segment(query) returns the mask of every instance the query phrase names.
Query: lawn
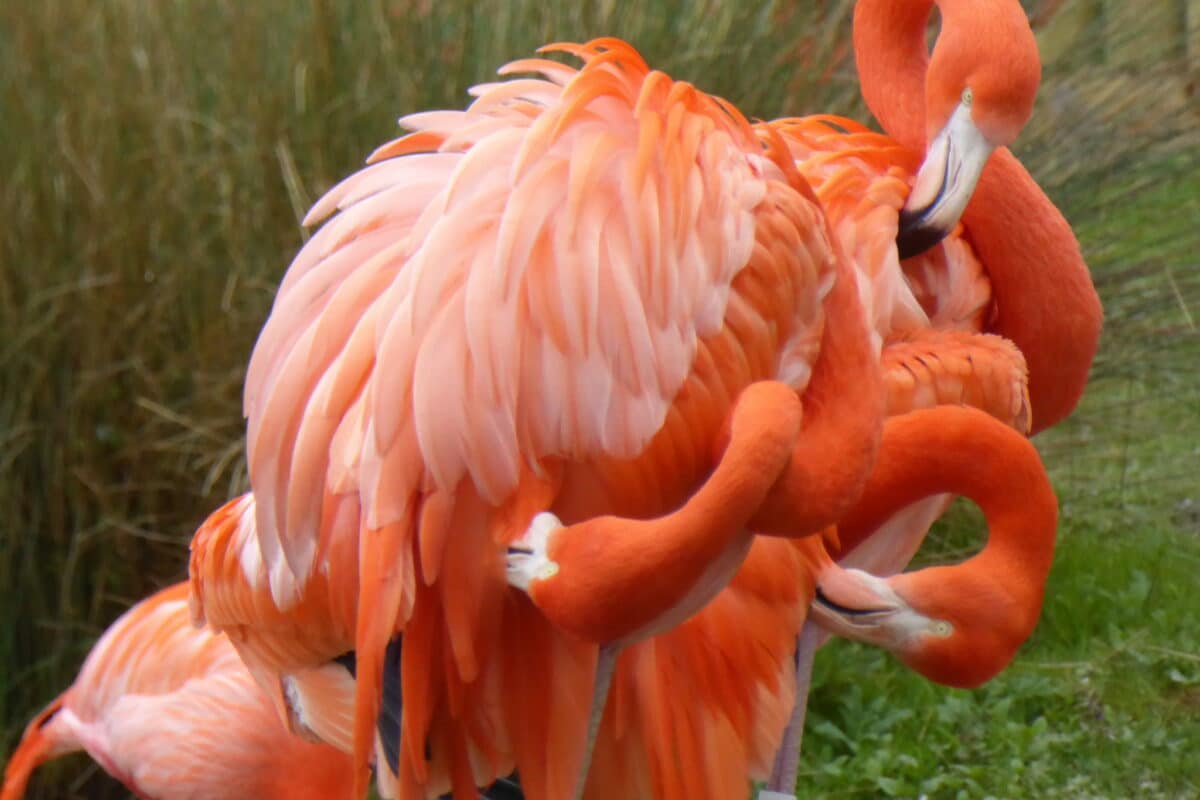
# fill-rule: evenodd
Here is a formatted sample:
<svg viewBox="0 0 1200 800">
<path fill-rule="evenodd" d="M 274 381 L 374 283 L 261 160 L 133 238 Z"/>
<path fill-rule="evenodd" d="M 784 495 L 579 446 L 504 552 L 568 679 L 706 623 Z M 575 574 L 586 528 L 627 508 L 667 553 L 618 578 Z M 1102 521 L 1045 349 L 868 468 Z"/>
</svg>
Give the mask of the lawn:
<svg viewBox="0 0 1200 800">
<path fill-rule="evenodd" d="M 466 87 L 543 42 L 615 34 L 632 40 L 653 64 L 729 98 L 754 117 L 828 110 L 863 117 L 846 38 L 849 0 L 809 4 L 659 3 L 634 11 L 614 3 L 323 2 L 175 3 L 123 0 L 89 6 L 50 0 L 0 5 L 0 406 L 0 638 L 0 755 L 9 752 L 29 716 L 67 684 L 98 633 L 137 598 L 184 575 L 186 541 L 206 512 L 244 486 L 239 395 L 245 361 L 284 267 L 303 239 L 297 222 L 313 199 L 395 131 L 395 118 L 411 110 L 462 105 Z M 985 688 L 969 692 L 932 687 L 878 652 L 836 641 L 820 653 L 800 786 L 808 796 L 1196 797 L 1194 754 L 1200 751 L 1200 488 L 1200 176 L 1200 117 L 1177 102 L 1176 63 L 1122 75 L 1076 57 L 1069 68 L 1048 64 L 1039 109 L 1016 150 L 1074 223 L 1106 306 L 1106 330 L 1088 393 L 1075 417 L 1038 439 L 1062 501 L 1061 539 L 1041 625 L 1014 665 Z M 29 797 L 125 797 L 124 793 L 77 756 L 35 782 Z M 979 518 L 964 506 L 939 525 L 922 560 L 957 558 L 978 545 Z"/>
</svg>

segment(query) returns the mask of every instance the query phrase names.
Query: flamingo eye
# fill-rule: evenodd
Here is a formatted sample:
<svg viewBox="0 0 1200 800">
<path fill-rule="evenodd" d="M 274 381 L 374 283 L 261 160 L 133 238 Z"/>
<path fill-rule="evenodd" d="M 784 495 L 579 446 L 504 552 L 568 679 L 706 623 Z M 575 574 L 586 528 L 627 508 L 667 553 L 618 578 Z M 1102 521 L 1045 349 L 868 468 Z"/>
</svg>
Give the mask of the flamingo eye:
<svg viewBox="0 0 1200 800">
<path fill-rule="evenodd" d="M 941 620 L 939 620 L 934 622 L 930 630 L 933 635 L 944 638 L 949 637 L 953 632 L 953 626 L 948 622 Z"/>
<path fill-rule="evenodd" d="M 964 106 L 969 108 L 973 102 L 973 93 L 972 88 L 968 87 L 963 90 L 961 97 L 961 104 Z"/>
</svg>

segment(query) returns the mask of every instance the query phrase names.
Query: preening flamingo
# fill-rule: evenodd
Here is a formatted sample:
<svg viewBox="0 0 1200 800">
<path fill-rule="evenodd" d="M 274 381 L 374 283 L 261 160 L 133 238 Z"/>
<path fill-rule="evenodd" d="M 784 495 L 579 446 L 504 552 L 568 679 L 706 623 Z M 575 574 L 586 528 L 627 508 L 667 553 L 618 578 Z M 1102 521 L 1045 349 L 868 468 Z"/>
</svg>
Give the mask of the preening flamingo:
<svg viewBox="0 0 1200 800">
<path fill-rule="evenodd" d="M 385 651 L 397 635 L 402 697 L 398 776 L 381 769 L 381 789 L 414 798 L 452 789 L 459 798 L 517 766 L 531 798 L 575 795 L 586 770 L 586 736 L 603 703 L 582 703 L 598 671 L 596 641 L 615 646 L 669 627 L 697 609 L 726 583 L 751 547 L 746 521 L 796 535 L 815 533 L 841 516 L 865 481 L 882 423 L 880 376 L 849 265 L 833 245 L 820 210 L 777 137 L 762 143 L 733 107 L 657 73 L 622 41 L 603 40 L 562 48 L 586 61 L 581 71 L 541 59 L 518 62 L 505 69 L 543 75 L 479 87 L 470 110 L 413 115 L 403 122 L 416 132 L 377 151 L 372 165 L 327 193 L 309 220 L 340 212 L 313 237 L 290 268 L 249 368 L 246 396 L 252 497 L 219 511 L 193 542 L 192 575 L 198 617 L 233 633 L 238 651 L 291 722 L 346 747 L 347 687 L 335 677 L 340 653 L 356 650 L 355 791 L 361 795 L 378 712 Z M 537 604 L 507 590 L 510 576 Z M 531 551 L 505 559 L 512 541 Z M 760 513 L 769 491 L 783 495 Z"/>
<path fill-rule="evenodd" d="M 890 649 L 907 665 L 938 683 L 970 689 L 990 679 L 1008 664 L 1036 625 L 1053 556 L 1058 503 L 1033 445 L 1013 429 L 985 413 L 969 407 L 943 406 L 889 418 L 877 461 L 861 503 L 838 526 L 850 547 L 915 499 L 945 490 L 972 498 L 988 519 L 988 539 L 983 551 L 957 565 L 932 567 L 883 579 L 858 570 L 846 570 L 832 563 L 818 575 L 812 614 L 820 625 L 835 633 Z"/>
<path fill-rule="evenodd" d="M 1041 67 L 1026 17 L 1016 0 L 937 0 L 942 29 L 931 57 L 926 48 L 926 26 L 935 0 L 857 0 L 853 31 L 856 62 L 864 100 L 885 131 L 912 152 L 927 154 L 908 203 L 901 240 L 905 249 L 914 249 L 953 230 L 957 208 L 971 246 L 988 273 L 994 297 L 994 317 L 985 328 L 1014 342 L 1028 361 L 1033 434 L 1052 425 L 1071 413 L 1081 396 L 1098 343 L 1102 319 L 1101 305 L 1069 223 L 1007 148 L 1029 114 Z M 972 175 L 979 177 L 970 192 Z"/>
<path fill-rule="evenodd" d="M 301 800 L 331 797 L 352 778 L 351 758 L 333 748 L 299 739 L 285 729 L 224 635 L 192 627 L 187 606 L 187 583 L 164 589 L 133 607 L 110 627 L 91 650 L 74 684 L 30 722 L 5 771 L 1 800 L 20 800 L 32 772 L 48 759 L 83 749 L 140 798 L 215 800 L 253 797 Z"/>
</svg>

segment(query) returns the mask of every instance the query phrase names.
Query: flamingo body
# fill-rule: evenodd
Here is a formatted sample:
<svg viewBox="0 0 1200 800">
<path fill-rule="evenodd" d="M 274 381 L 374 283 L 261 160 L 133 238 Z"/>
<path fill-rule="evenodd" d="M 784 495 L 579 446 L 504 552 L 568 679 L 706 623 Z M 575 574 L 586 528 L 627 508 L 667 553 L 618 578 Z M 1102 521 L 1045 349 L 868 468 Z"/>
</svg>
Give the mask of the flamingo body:
<svg viewBox="0 0 1200 800">
<path fill-rule="evenodd" d="M 19 800 L 32 771 L 47 759 L 82 749 L 138 796 L 155 800 L 241 798 L 325 798 L 352 778 L 350 757 L 328 746 L 305 741 L 288 733 L 224 635 L 192 627 L 187 608 L 187 585 L 179 583 L 136 605 L 108 629 L 91 651 L 73 685 L 30 724 L 6 768 L 2 799 Z"/>
</svg>

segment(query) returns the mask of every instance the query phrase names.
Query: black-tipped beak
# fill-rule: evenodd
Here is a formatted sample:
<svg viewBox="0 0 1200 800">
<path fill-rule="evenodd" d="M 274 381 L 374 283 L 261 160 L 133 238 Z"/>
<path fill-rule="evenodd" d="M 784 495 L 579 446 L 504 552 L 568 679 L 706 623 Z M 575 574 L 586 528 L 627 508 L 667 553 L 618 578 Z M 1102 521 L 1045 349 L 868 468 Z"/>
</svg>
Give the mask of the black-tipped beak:
<svg viewBox="0 0 1200 800">
<path fill-rule="evenodd" d="M 922 210 L 911 211 L 904 209 L 900 212 L 898 234 L 896 240 L 899 258 L 903 260 L 920 254 L 930 249 L 942 241 L 950 232 L 953 226 L 948 228 L 929 221 Z"/>
<path fill-rule="evenodd" d="M 983 169 L 994 147 L 982 134 L 972 120 L 969 106 L 963 104 L 953 113 L 945 126 L 930 143 L 908 199 L 900 214 L 897 242 L 899 256 L 902 260 L 918 255 L 936 245 L 954 230 L 970 200 Z"/>
</svg>

